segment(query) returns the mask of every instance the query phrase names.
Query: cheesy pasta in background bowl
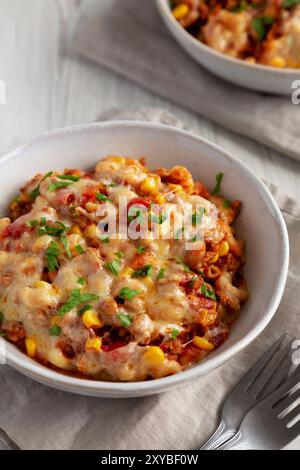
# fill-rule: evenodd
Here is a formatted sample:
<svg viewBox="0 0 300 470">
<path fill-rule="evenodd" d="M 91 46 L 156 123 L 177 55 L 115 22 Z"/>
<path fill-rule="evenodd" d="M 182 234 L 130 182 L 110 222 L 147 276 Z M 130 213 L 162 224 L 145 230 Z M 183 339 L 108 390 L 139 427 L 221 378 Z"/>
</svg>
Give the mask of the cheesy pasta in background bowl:
<svg viewBox="0 0 300 470">
<path fill-rule="evenodd" d="M 212 370 L 248 344 L 270 320 L 281 298 L 287 274 L 288 248 L 286 229 L 281 215 L 272 197 L 262 184 L 240 163 L 216 147 L 191 134 L 163 126 L 139 123 L 109 123 L 74 127 L 49 133 L 1 159 L 2 193 L 0 228 L 0 328 L 7 350 L 7 362 L 25 374 L 48 385 L 77 393 L 111 397 L 147 395 L 165 390 Z M 190 208 L 191 226 L 175 227 L 176 216 Z M 117 230 L 111 232 L 108 221 L 115 218 Z M 248 244 L 246 258 L 242 239 Z M 16 198 L 17 187 L 23 188 Z M 128 237 L 120 231 L 126 228 Z"/>
<path fill-rule="evenodd" d="M 299 78 L 300 58 L 300 4 L 298 0 L 207 0 L 157 0 L 158 7 L 170 31 L 187 52 L 202 65 L 219 76 L 238 85 L 264 92 L 282 94 L 292 94 L 292 83 Z"/>
</svg>

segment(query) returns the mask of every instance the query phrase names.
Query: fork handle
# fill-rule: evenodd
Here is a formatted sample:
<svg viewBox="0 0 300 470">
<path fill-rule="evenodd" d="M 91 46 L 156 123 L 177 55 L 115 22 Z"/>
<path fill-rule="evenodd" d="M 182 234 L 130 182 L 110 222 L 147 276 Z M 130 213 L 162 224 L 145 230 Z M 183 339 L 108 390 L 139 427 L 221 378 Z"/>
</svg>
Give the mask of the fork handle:
<svg viewBox="0 0 300 470">
<path fill-rule="evenodd" d="M 231 429 L 226 429 L 226 425 L 222 419 L 218 427 L 212 436 L 204 443 L 200 449 L 201 450 L 215 450 L 235 435 L 236 431 Z"/>
</svg>

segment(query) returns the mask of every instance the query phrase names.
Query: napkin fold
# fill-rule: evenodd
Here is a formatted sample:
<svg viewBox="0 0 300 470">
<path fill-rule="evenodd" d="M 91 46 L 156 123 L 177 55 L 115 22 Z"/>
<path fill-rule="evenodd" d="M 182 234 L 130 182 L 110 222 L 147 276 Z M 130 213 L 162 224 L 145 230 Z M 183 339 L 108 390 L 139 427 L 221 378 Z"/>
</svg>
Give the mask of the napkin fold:
<svg viewBox="0 0 300 470">
<path fill-rule="evenodd" d="M 300 339 L 300 327 L 299 316 L 300 294 L 299 286 L 300 276 L 300 205 L 292 199 L 281 194 L 275 186 L 269 185 L 282 211 L 288 228 L 291 248 L 291 259 L 286 290 L 279 309 L 272 321 L 264 331 L 251 345 L 218 369 L 195 381 L 163 394 L 144 398 L 126 399 L 107 399 L 78 396 L 55 390 L 42 385 L 28 379 L 7 366 L 0 366 L 0 426 L 23 450 L 75 450 L 182 449 L 197 449 L 213 430 L 217 423 L 218 408 L 228 393 L 251 366 L 279 335 L 286 331 Z M 154 122 L 160 122 L 185 129 L 184 123 L 165 110 L 142 108 L 129 113 L 119 110 L 110 111 L 103 116 L 103 120 L 135 119 Z M 289 445 L 290 449 L 300 449 L 300 438 Z"/>
<path fill-rule="evenodd" d="M 180 47 L 167 30 L 157 10 L 154 0 L 101 0 L 101 2 L 90 1 L 92 6 L 87 15 L 85 10 L 80 14 L 69 40 L 69 50 L 88 58 L 136 82 L 154 92 L 180 105 L 244 136 L 251 138 L 300 161 L 300 105 L 292 104 L 291 96 L 282 97 L 256 93 L 228 83 L 210 73 L 196 63 Z"/>
</svg>

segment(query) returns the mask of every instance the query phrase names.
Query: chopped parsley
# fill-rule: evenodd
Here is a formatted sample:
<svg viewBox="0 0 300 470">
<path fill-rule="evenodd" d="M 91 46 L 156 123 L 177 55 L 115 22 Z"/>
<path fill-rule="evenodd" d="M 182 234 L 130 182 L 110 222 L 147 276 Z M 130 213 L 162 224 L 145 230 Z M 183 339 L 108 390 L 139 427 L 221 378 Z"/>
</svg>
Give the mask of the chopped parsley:
<svg viewBox="0 0 300 470">
<path fill-rule="evenodd" d="M 59 246 L 56 242 L 52 241 L 49 245 L 45 254 L 46 261 L 48 270 L 51 272 L 55 272 L 59 267 L 59 263 L 58 258 L 60 254 Z"/>
<path fill-rule="evenodd" d="M 205 296 L 207 298 L 209 298 L 213 300 L 216 300 L 216 294 L 211 290 L 207 288 L 206 284 L 203 283 L 201 287 L 201 294 Z"/>
<path fill-rule="evenodd" d="M 58 181 L 48 186 L 47 190 L 53 192 L 57 190 L 58 189 L 64 188 L 69 186 L 73 184 L 73 182 L 71 181 Z"/>
<path fill-rule="evenodd" d="M 81 178 L 80 176 L 72 175 L 60 175 L 56 177 L 62 180 L 68 180 L 74 182 L 78 182 Z"/>
<path fill-rule="evenodd" d="M 99 193 L 97 194 L 96 195 L 97 199 L 102 202 L 112 202 L 112 199 L 108 197 L 105 194 Z"/>
<path fill-rule="evenodd" d="M 142 246 L 139 246 L 137 249 L 137 253 L 139 254 L 143 254 L 146 250 L 146 247 Z"/>
<path fill-rule="evenodd" d="M 219 194 L 221 189 L 221 185 L 224 175 L 223 173 L 218 173 L 216 176 L 216 184 L 212 192 L 212 195 L 217 195 Z"/>
<path fill-rule="evenodd" d="M 117 251 L 115 254 L 116 257 L 120 259 L 122 259 L 124 256 L 124 252 L 120 251 Z"/>
<path fill-rule="evenodd" d="M 168 216 L 164 214 L 160 214 L 159 216 L 151 214 L 150 216 L 150 220 L 159 225 L 162 225 L 168 218 Z"/>
<path fill-rule="evenodd" d="M 183 235 L 185 230 L 184 227 L 181 227 L 181 228 L 177 230 L 175 234 L 174 239 L 177 240 L 181 239 L 181 235 Z"/>
<path fill-rule="evenodd" d="M 188 285 L 188 286 L 191 290 L 194 286 L 198 278 L 195 274 L 191 280 Z"/>
<path fill-rule="evenodd" d="M 157 280 L 159 280 L 163 279 L 164 276 L 166 271 L 166 268 L 161 268 L 159 271 L 158 275 L 157 276 Z"/>
<path fill-rule="evenodd" d="M 49 332 L 51 336 L 60 336 L 62 329 L 57 325 L 55 325 L 50 328 Z"/>
<path fill-rule="evenodd" d="M 67 257 L 70 259 L 72 258 L 72 254 L 69 247 L 69 242 L 67 238 L 68 237 L 62 236 L 61 239 L 61 241 L 65 249 Z"/>
<path fill-rule="evenodd" d="M 104 267 L 110 271 L 113 275 L 117 277 L 119 275 L 121 266 L 121 263 L 119 259 L 116 259 L 110 262 L 105 263 Z"/>
<path fill-rule="evenodd" d="M 179 330 L 177 328 L 173 328 L 172 332 L 171 333 L 171 339 L 176 340 L 179 333 Z"/>
<path fill-rule="evenodd" d="M 192 272 L 188 265 L 185 263 L 179 258 L 177 258 L 175 259 L 177 263 L 178 263 L 183 267 L 185 272 L 187 272 L 191 273 Z"/>
<path fill-rule="evenodd" d="M 85 252 L 83 248 L 80 244 L 79 244 L 75 246 L 76 251 L 80 254 L 84 254 Z"/>
<path fill-rule="evenodd" d="M 143 277 L 150 276 L 152 273 L 153 269 L 152 265 L 145 265 L 144 267 L 140 269 L 133 272 L 132 277 Z"/>
<path fill-rule="evenodd" d="M 300 4 L 300 0 L 283 0 L 281 6 L 284 8 L 290 8 L 298 4 Z"/>
<path fill-rule="evenodd" d="M 224 200 L 223 205 L 224 208 L 227 209 L 231 206 L 231 201 L 229 200 Z"/>
<path fill-rule="evenodd" d="M 122 327 L 127 328 L 132 324 L 133 320 L 133 318 L 127 314 L 119 312 L 117 316 L 120 321 Z"/>
<path fill-rule="evenodd" d="M 253 28 L 255 31 L 257 38 L 257 40 L 261 42 L 265 39 L 267 32 L 267 27 L 268 25 L 272 25 L 274 22 L 274 18 L 267 16 L 259 18 L 254 18 L 251 23 Z"/>
<path fill-rule="evenodd" d="M 135 290 L 127 287 L 123 287 L 117 296 L 123 299 L 131 300 L 136 296 L 142 293 L 143 292 L 139 290 Z"/>
<path fill-rule="evenodd" d="M 0 311 L 0 325 L 3 321 L 4 319 L 4 314 Z"/>
<path fill-rule="evenodd" d="M 30 194 L 30 198 L 33 200 L 35 200 L 40 194 L 40 184 L 44 181 L 49 177 L 53 175 L 53 171 L 49 171 L 51 172 L 46 173 L 42 179 L 39 184 Z"/>
<path fill-rule="evenodd" d="M 92 309 L 92 306 L 90 305 L 86 305 L 86 306 L 79 310 L 78 315 L 81 316 L 87 311 Z"/>
<path fill-rule="evenodd" d="M 62 316 L 68 313 L 72 310 L 77 306 L 84 303 L 99 300 L 99 296 L 89 293 L 81 293 L 80 289 L 73 289 L 71 293 L 70 297 L 66 304 L 65 304 L 60 308 L 58 312 L 60 316 Z"/>
<path fill-rule="evenodd" d="M 54 236 L 58 237 L 63 235 L 66 231 L 67 229 L 65 225 L 61 222 L 57 221 L 52 225 L 47 224 L 47 222 L 45 218 L 41 219 L 41 221 L 39 230 L 39 234 L 40 236 L 47 235 Z"/>
<path fill-rule="evenodd" d="M 39 224 L 38 220 L 30 220 L 32 221 L 27 221 L 26 224 L 27 227 L 32 228 L 37 227 Z"/>
<path fill-rule="evenodd" d="M 84 277 L 80 277 L 77 281 L 78 284 L 82 286 L 84 286 L 86 283 L 86 281 Z"/>
<path fill-rule="evenodd" d="M 109 236 L 105 235 L 106 236 L 100 236 L 100 241 L 103 243 L 109 243 L 110 239 Z"/>
</svg>

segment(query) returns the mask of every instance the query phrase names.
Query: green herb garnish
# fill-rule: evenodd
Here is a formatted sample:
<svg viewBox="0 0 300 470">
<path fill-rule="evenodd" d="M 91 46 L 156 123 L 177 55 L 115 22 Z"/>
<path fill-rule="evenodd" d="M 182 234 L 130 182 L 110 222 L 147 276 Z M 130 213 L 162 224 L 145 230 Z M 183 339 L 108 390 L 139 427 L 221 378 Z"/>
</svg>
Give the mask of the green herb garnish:
<svg viewBox="0 0 300 470">
<path fill-rule="evenodd" d="M 58 189 L 64 188 L 69 186 L 73 184 L 73 182 L 69 181 L 57 181 L 59 182 L 52 183 L 52 184 L 48 186 L 47 190 L 53 192 L 57 190 Z"/>
<path fill-rule="evenodd" d="M 159 225 L 162 225 L 168 218 L 168 216 L 164 214 L 160 214 L 159 216 L 151 214 L 150 216 L 150 220 Z"/>
<path fill-rule="evenodd" d="M 105 194 L 99 193 L 97 194 L 96 195 L 97 199 L 102 202 L 112 202 L 112 199 L 108 197 Z"/>
<path fill-rule="evenodd" d="M 86 282 L 85 278 L 81 277 L 77 280 L 77 283 L 82 286 L 83 286 L 87 283 Z"/>
<path fill-rule="evenodd" d="M 72 175 L 60 175 L 56 177 L 62 180 L 68 180 L 74 182 L 78 182 L 81 178 L 80 176 Z"/>
<path fill-rule="evenodd" d="M 49 171 L 51 172 L 46 173 L 42 179 L 41 180 L 39 184 L 30 194 L 30 198 L 33 200 L 35 200 L 40 194 L 40 184 L 53 174 L 53 171 Z"/>
<path fill-rule="evenodd" d="M 189 272 L 190 274 L 192 272 L 188 265 L 185 263 L 179 258 L 175 258 L 176 262 L 180 264 L 184 269 L 185 272 Z"/>
<path fill-rule="evenodd" d="M 133 320 L 133 318 L 127 314 L 123 313 L 120 312 L 117 316 L 121 323 L 122 327 L 127 328 L 132 324 Z"/>
<path fill-rule="evenodd" d="M 267 27 L 268 25 L 272 25 L 274 22 L 274 18 L 266 16 L 264 17 L 258 18 L 254 18 L 252 21 L 252 26 L 256 33 L 257 39 L 260 42 L 264 40 L 266 36 L 267 32 Z"/>
<path fill-rule="evenodd" d="M 121 266 L 121 263 L 119 259 L 116 259 L 110 262 L 105 263 L 104 267 L 110 271 L 113 275 L 117 277 L 119 275 Z"/>
<path fill-rule="evenodd" d="M 87 311 L 92 309 L 92 306 L 91 305 L 87 305 L 84 307 L 80 310 L 79 309 L 78 315 L 81 316 Z"/>
<path fill-rule="evenodd" d="M 59 263 L 58 258 L 60 254 L 59 246 L 56 242 L 52 241 L 49 245 L 45 254 L 46 261 L 48 270 L 51 272 L 55 272 L 59 267 Z"/>
<path fill-rule="evenodd" d="M 39 234 L 40 236 L 47 235 L 54 236 L 58 237 L 63 235 L 65 232 L 67 228 L 66 227 L 63 223 L 58 221 L 53 224 L 55 225 L 48 225 L 45 218 L 44 217 L 41 221 L 39 230 Z"/>
<path fill-rule="evenodd" d="M 133 272 L 132 277 L 143 277 L 150 276 L 152 273 L 153 269 L 152 265 L 147 265 L 142 268 Z"/>
<path fill-rule="evenodd" d="M 201 294 L 203 295 L 207 298 L 209 298 L 213 300 L 217 300 L 216 298 L 216 294 L 211 290 L 207 288 L 206 284 L 203 283 L 201 287 Z"/>
<path fill-rule="evenodd" d="M 124 252 L 120 251 L 117 251 L 115 254 L 116 257 L 120 259 L 122 259 L 124 256 Z"/>
<path fill-rule="evenodd" d="M 55 325 L 50 328 L 49 332 L 51 336 L 60 336 L 62 329 L 57 325 Z"/>
<path fill-rule="evenodd" d="M 143 254 L 146 250 L 146 247 L 142 246 L 139 246 L 137 249 L 137 253 L 139 254 Z"/>
<path fill-rule="evenodd" d="M 0 323 L 1 325 L 4 319 L 4 315 L 0 310 Z"/>
<path fill-rule="evenodd" d="M 100 236 L 100 241 L 103 243 L 109 243 L 110 239 L 109 236 L 105 235 L 107 236 Z"/>
<path fill-rule="evenodd" d="M 30 220 L 32 221 L 27 221 L 26 224 L 26 226 L 30 228 L 34 228 L 34 227 L 38 226 L 39 222 L 36 220 Z"/>
<path fill-rule="evenodd" d="M 83 293 L 78 289 L 74 289 L 71 293 L 70 297 L 66 304 L 61 307 L 58 312 L 60 316 L 62 316 L 68 313 L 72 310 L 78 305 L 82 304 L 86 302 L 96 301 L 99 300 L 99 296 L 89 293 Z"/>
<path fill-rule="evenodd" d="M 68 237 L 62 236 L 61 239 L 61 241 L 65 249 L 67 257 L 70 259 L 72 258 L 72 254 L 69 247 L 69 242 L 67 238 Z"/>
<path fill-rule="evenodd" d="M 283 0 L 281 4 L 281 7 L 284 8 L 290 8 L 298 4 L 300 4 L 300 0 Z"/>
<path fill-rule="evenodd" d="M 231 206 L 231 201 L 229 200 L 224 200 L 223 205 L 224 208 L 227 209 Z"/>
<path fill-rule="evenodd" d="M 179 330 L 175 328 L 174 327 L 171 333 L 171 339 L 176 340 L 179 333 Z"/>
<path fill-rule="evenodd" d="M 224 176 L 224 174 L 222 173 L 218 173 L 216 176 L 216 183 L 215 187 L 212 192 L 211 194 L 214 195 L 218 195 L 220 193 L 222 180 Z"/>
<path fill-rule="evenodd" d="M 163 279 L 164 276 L 166 271 L 166 268 L 161 268 L 159 271 L 158 275 L 157 276 L 157 280 L 159 280 Z"/>
<path fill-rule="evenodd" d="M 131 289 L 127 287 L 123 287 L 120 292 L 118 296 L 119 297 L 123 299 L 130 300 L 131 300 L 136 296 L 142 293 L 142 291 L 138 290 Z"/>
<path fill-rule="evenodd" d="M 80 255 L 85 253 L 85 252 L 83 248 L 80 244 L 76 245 L 75 248 L 76 250 Z"/>
<path fill-rule="evenodd" d="M 194 286 L 198 278 L 195 274 L 191 280 L 188 285 L 188 286 L 191 290 Z"/>
<path fill-rule="evenodd" d="M 195 212 L 192 216 L 192 222 L 193 226 L 197 226 L 201 224 L 202 222 L 203 217 L 206 211 L 206 209 L 201 207 L 198 212 Z"/>
</svg>

